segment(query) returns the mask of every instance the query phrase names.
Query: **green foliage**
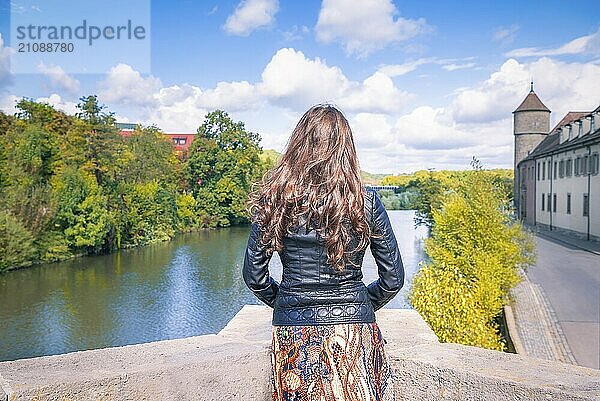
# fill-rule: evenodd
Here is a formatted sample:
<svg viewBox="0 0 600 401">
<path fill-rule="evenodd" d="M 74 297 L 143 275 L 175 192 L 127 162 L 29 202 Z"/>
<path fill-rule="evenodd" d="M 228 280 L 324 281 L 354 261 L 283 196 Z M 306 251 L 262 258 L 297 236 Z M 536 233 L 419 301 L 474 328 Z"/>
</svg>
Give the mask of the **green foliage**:
<svg viewBox="0 0 600 401">
<path fill-rule="evenodd" d="M 95 95 L 80 98 L 77 115 L 69 116 L 47 104 L 25 99 L 18 100 L 16 116 L 8 116 L 0 112 L 0 248 L 0 272 L 37 262 L 52 262 L 80 255 L 92 254 L 167 240 L 180 231 L 188 231 L 205 227 L 216 227 L 247 222 L 245 203 L 251 185 L 275 164 L 278 153 L 272 151 L 263 154 L 259 146 L 259 135 L 246 131 L 242 122 L 234 123 L 223 110 L 210 113 L 199 129 L 187 162 L 177 157 L 171 140 L 156 127 L 138 126 L 130 136 L 122 137 L 115 126 L 113 112 L 107 112 Z"/>
<path fill-rule="evenodd" d="M 386 209 L 391 210 L 406 210 L 415 209 L 415 205 L 418 195 L 418 193 L 414 190 L 406 190 L 400 193 L 396 193 L 392 190 L 379 190 L 378 193 Z"/>
<path fill-rule="evenodd" d="M 128 245 L 141 245 L 168 240 L 174 236 L 177 225 L 177 214 L 176 193 L 170 186 L 161 185 L 158 181 L 154 180 L 149 182 L 126 185 L 123 197 L 126 213 L 126 223 L 125 240 Z"/>
<path fill-rule="evenodd" d="M 0 210 L 0 249 L 3 249 L 0 253 L 0 273 L 18 267 L 30 265 L 36 257 L 36 252 L 33 235 L 13 216 L 5 211 Z"/>
<path fill-rule="evenodd" d="M 361 170 L 361 178 L 363 182 L 363 183 L 371 185 L 384 185 L 386 184 L 381 184 L 381 181 L 389 174 L 377 174 L 366 172 Z"/>
<path fill-rule="evenodd" d="M 94 176 L 74 167 L 68 167 L 55 177 L 53 183 L 53 192 L 58 209 L 54 219 L 56 228 L 62 230 L 67 246 L 75 253 L 94 253 L 100 251 L 103 247 L 105 237 L 109 229 L 109 220 L 106 208 L 107 196 L 103 195 Z"/>
<path fill-rule="evenodd" d="M 198 227 L 198 217 L 196 213 L 196 199 L 190 194 L 185 193 L 183 194 L 179 194 L 176 199 L 177 213 L 178 218 L 179 222 L 179 229 L 184 231 L 192 229 Z"/>
<path fill-rule="evenodd" d="M 519 271 L 534 262 L 534 247 L 532 237 L 524 231 L 519 223 L 511 220 L 508 211 L 508 199 L 504 188 L 475 164 L 475 170 L 464 173 L 453 189 L 447 192 L 439 206 L 432 207 L 433 225 L 430 238 L 426 240 L 426 249 L 430 262 L 422 267 L 414 279 L 409 298 L 413 306 L 425 319 L 441 341 L 472 345 L 492 349 L 503 350 L 505 346 L 500 337 L 495 319 L 501 313 L 503 305 L 507 302 L 510 290 L 520 281 Z"/>
<path fill-rule="evenodd" d="M 416 225 L 425 225 L 431 227 L 433 220 L 432 211 L 440 207 L 447 194 L 455 190 L 463 180 L 468 179 L 470 172 L 445 170 L 438 171 L 428 170 L 421 170 L 411 174 L 405 174 L 394 176 L 386 176 L 382 181 L 382 185 L 389 185 L 400 186 L 400 191 L 395 195 L 403 200 L 393 204 L 401 204 L 400 209 L 416 209 L 415 221 Z M 507 199 L 511 204 L 513 193 L 513 171 L 506 169 L 494 169 L 486 170 L 480 169 L 480 173 L 489 177 L 495 186 Z"/>
<path fill-rule="evenodd" d="M 198 129 L 196 137 L 190 147 L 186 170 L 187 178 L 197 203 L 197 209 L 200 227 L 221 227 L 248 222 L 248 217 L 244 207 L 249 193 L 251 184 L 260 178 L 273 163 L 269 157 L 262 161 L 259 156 L 261 152 L 258 134 L 246 131 L 243 122 L 233 122 L 226 112 L 218 110 L 207 114 L 204 122 Z"/>
<path fill-rule="evenodd" d="M 147 182 L 153 180 L 168 182 L 174 182 L 178 168 L 178 161 L 173 151 L 173 142 L 157 128 L 153 126 L 149 127 L 140 127 L 138 126 L 130 137 L 127 138 L 117 160 L 120 166 L 118 179 L 128 182 Z"/>
</svg>

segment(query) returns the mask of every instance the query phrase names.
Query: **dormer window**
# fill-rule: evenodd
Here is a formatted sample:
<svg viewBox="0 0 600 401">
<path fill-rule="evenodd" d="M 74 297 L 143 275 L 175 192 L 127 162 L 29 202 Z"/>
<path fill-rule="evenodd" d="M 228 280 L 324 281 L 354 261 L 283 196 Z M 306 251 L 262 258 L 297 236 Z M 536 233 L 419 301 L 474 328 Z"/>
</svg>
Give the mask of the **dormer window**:
<svg viewBox="0 0 600 401">
<path fill-rule="evenodd" d="M 573 138 L 573 132 L 572 125 L 570 124 L 566 127 L 568 127 L 568 140 L 574 139 Z"/>
</svg>

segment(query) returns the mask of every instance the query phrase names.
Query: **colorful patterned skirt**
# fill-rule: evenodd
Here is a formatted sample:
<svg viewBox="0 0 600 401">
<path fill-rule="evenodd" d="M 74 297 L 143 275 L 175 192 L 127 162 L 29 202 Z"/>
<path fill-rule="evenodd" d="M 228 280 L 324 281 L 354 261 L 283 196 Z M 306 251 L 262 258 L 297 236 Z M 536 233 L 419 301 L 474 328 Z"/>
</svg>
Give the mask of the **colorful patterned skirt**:
<svg viewBox="0 0 600 401">
<path fill-rule="evenodd" d="M 394 400 L 391 365 L 384 351 L 384 340 L 376 323 L 352 323 L 346 324 L 307 326 L 273 326 L 271 358 L 273 394 L 271 400 L 298 401 L 383 401 Z"/>
</svg>

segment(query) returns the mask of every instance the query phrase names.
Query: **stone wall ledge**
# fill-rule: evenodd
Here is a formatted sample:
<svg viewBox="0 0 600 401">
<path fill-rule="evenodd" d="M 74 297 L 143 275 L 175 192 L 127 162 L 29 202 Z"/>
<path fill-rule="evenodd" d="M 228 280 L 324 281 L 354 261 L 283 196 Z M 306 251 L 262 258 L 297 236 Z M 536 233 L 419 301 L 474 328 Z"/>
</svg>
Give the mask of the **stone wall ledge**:
<svg viewBox="0 0 600 401">
<path fill-rule="evenodd" d="M 271 311 L 265 306 L 246 305 L 219 334 L 76 352 L 0 363 L 0 401 L 9 400 L 270 400 L 270 359 Z M 377 312 L 377 321 L 387 342 L 386 349 L 394 368 L 396 400 L 600 400 L 600 371 L 577 366 L 455 344 L 440 344 L 436 337 L 415 310 L 384 309 Z"/>
</svg>

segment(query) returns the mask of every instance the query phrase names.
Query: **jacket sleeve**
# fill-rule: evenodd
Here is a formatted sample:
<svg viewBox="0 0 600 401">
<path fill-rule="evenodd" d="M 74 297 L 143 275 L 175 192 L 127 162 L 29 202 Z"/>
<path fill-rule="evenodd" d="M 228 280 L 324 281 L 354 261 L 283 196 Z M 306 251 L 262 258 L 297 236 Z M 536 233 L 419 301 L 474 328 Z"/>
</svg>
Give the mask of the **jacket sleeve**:
<svg viewBox="0 0 600 401">
<path fill-rule="evenodd" d="M 269 306 L 274 307 L 275 300 L 279 286 L 277 282 L 270 276 L 268 267 L 271 256 L 267 256 L 265 249 L 260 240 L 260 227 L 258 223 L 252 223 L 243 265 L 243 278 L 247 286 L 254 294 L 257 298 Z"/>
<path fill-rule="evenodd" d="M 372 226 L 373 230 L 370 241 L 370 249 L 378 268 L 378 279 L 374 281 L 367 286 L 369 296 L 375 310 L 380 309 L 393 298 L 400 290 L 404 283 L 404 269 L 398 245 L 386 210 L 376 192 L 373 192 L 372 211 Z"/>
</svg>

